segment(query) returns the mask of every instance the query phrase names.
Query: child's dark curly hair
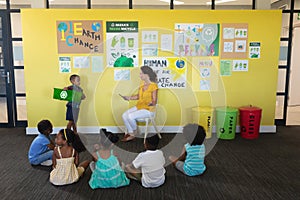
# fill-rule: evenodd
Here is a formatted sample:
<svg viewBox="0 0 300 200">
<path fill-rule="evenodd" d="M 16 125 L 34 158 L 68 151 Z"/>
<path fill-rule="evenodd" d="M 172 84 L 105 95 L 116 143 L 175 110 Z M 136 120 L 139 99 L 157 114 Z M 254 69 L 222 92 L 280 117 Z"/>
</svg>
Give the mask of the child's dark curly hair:
<svg viewBox="0 0 300 200">
<path fill-rule="evenodd" d="M 183 134 L 187 141 L 190 145 L 199 145 L 203 144 L 204 140 L 206 136 L 206 132 L 204 128 L 201 126 L 197 124 L 187 124 L 183 129 Z"/>
<path fill-rule="evenodd" d="M 39 122 L 37 126 L 39 132 L 43 134 L 49 129 L 53 129 L 51 128 L 53 127 L 50 121 L 48 120 L 43 120 Z"/>
<path fill-rule="evenodd" d="M 68 145 L 73 147 L 78 153 L 85 151 L 86 149 L 80 138 L 78 134 L 76 134 L 70 129 L 61 129 L 58 133 L 62 135 L 62 139 L 66 140 Z"/>
<path fill-rule="evenodd" d="M 118 142 L 119 138 L 117 135 L 110 132 L 105 129 L 100 129 L 100 143 L 103 147 L 103 148 L 107 149 L 111 146 L 110 145 L 115 143 Z"/>
<path fill-rule="evenodd" d="M 76 74 L 72 74 L 69 79 L 71 82 L 74 81 L 76 77 L 78 77 L 80 76 Z"/>
<path fill-rule="evenodd" d="M 62 135 L 62 139 L 67 141 L 68 146 L 69 145 L 73 145 L 72 144 L 74 141 L 74 132 L 70 129 L 62 129 L 59 131 L 59 135 L 60 134 Z"/>
<path fill-rule="evenodd" d="M 157 134 L 154 135 L 150 134 L 152 135 L 148 135 L 151 137 L 147 137 L 146 140 L 147 146 L 149 151 L 150 150 L 156 150 L 158 146 L 159 142 L 159 138 Z"/>
</svg>

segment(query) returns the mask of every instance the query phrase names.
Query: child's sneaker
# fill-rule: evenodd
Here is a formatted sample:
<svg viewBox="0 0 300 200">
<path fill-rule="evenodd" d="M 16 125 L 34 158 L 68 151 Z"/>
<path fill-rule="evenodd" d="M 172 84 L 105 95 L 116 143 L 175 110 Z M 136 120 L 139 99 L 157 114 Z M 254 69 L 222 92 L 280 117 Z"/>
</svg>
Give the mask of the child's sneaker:
<svg viewBox="0 0 300 200">
<path fill-rule="evenodd" d="M 52 160 L 47 160 L 43 162 L 40 164 L 43 166 L 52 166 Z"/>
<path fill-rule="evenodd" d="M 93 161 L 91 161 L 89 165 L 90 168 L 92 172 L 95 170 L 95 162 Z"/>
</svg>

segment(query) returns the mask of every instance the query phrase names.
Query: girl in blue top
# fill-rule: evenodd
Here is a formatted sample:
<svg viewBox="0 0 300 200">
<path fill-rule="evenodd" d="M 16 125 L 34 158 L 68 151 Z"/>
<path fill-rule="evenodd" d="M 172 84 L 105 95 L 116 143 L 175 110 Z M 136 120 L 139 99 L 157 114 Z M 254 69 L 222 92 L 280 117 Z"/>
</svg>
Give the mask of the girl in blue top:
<svg viewBox="0 0 300 200">
<path fill-rule="evenodd" d="M 123 186 L 129 185 L 129 181 L 121 167 L 118 159 L 114 153 L 112 149 L 113 143 L 116 143 L 119 139 L 117 135 L 112 134 L 112 133 L 101 130 L 100 133 L 100 149 L 94 153 L 93 152 L 93 157 L 95 161 L 95 169 L 90 165 L 93 171 L 90 179 L 89 184 L 92 189 L 101 188 L 117 188 Z"/>
<path fill-rule="evenodd" d="M 206 170 L 206 167 L 204 163 L 205 153 L 205 147 L 203 143 L 204 139 L 205 139 L 206 135 L 205 129 L 197 124 L 187 124 L 183 129 L 183 134 L 186 139 L 189 142 L 184 145 L 181 155 L 178 158 L 174 156 L 169 156 L 169 159 L 178 170 L 189 176 L 193 176 L 200 175 Z"/>
</svg>

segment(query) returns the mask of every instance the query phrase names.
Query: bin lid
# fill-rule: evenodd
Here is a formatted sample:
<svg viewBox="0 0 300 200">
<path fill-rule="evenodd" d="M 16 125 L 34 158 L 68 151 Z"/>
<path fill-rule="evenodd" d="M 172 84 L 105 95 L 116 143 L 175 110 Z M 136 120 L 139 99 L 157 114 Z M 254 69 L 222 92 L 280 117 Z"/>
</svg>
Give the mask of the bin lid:
<svg viewBox="0 0 300 200">
<path fill-rule="evenodd" d="M 258 107 L 252 106 L 242 106 L 244 107 L 240 107 L 239 110 L 242 111 L 261 111 L 262 109 Z"/>
<path fill-rule="evenodd" d="M 198 112 L 211 112 L 215 109 L 214 108 L 207 106 L 199 106 L 201 107 L 196 107 L 192 108 L 193 111 Z"/>
<path fill-rule="evenodd" d="M 237 108 L 231 107 L 220 107 L 216 108 L 216 111 L 223 112 L 236 112 L 239 110 Z"/>
</svg>

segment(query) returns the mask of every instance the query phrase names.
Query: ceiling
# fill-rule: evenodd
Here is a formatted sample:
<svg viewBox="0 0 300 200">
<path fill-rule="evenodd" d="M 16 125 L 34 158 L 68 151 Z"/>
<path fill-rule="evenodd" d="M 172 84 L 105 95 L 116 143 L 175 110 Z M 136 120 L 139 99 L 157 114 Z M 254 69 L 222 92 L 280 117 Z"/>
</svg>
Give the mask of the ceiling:
<svg viewBox="0 0 300 200">
<path fill-rule="evenodd" d="M 129 0 L 91 0 L 92 5 L 127 5 L 129 4 Z M 50 5 L 85 5 L 87 4 L 87 0 L 48 0 L 50 1 Z M 159 1 L 161 0 L 133 0 L 133 5 L 167 5 L 170 3 Z M 183 4 L 186 5 L 207 5 L 206 3 L 211 1 L 209 0 L 177 0 L 185 3 Z M 237 1 L 221 3 L 221 5 L 252 5 L 252 0 L 235 0 Z M 32 1 L 37 1 L 35 0 L 10 0 L 10 4 L 13 5 L 30 5 Z M 216 2 L 219 1 L 225 1 L 223 0 L 216 0 Z M 274 2 L 277 0 L 272 0 L 270 1 Z M 7 1 L 5 0 L 0 0 L 1 1 Z"/>
</svg>

